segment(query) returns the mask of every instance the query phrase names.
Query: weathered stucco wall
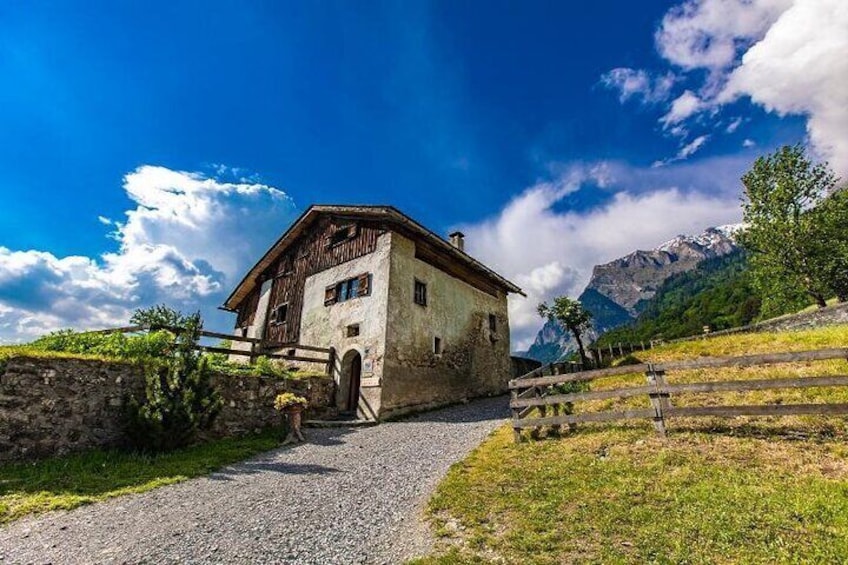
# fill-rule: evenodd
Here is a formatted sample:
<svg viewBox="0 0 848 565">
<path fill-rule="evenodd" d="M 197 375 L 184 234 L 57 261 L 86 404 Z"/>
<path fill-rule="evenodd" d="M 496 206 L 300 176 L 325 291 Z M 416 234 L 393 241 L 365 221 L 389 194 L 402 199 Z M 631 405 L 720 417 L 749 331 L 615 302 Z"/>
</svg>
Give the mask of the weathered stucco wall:
<svg viewBox="0 0 848 565">
<path fill-rule="evenodd" d="M 393 233 L 388 232 L 379 236 L 374 252 L 320 272 L 306 279 L 304 291 L 304 308 L 300 328 L 301 343 L 323 347 L 334 347 L 336 351 L 334 377 L 338 385 L 337 401 L 339 408 L 343 408 L 349 384 L 348 366 L 351 352 L 358 351 L 362 360 L 360 399 L 357 411 L 360 417 L 373 419 L 380 410 L 380 387 L 384 364 L 387 310 L 390 273 L 390 257 Z M 326 287 L 357 276 L 363 273 L 371 273 L 369 295 L 325 306 L 324 301 Z M 347 337 L 346 327 L 354 324 L 359 324 L 359 336 Z"/>
<path fill-rule="evenodd" d="M 385 360 L 383 369 L 381 417 L 391 416 L 415 409 L 459 401 L 470 397 L 494 394 L 505 391 L 511 372 L 509 329 L 506 296 L 502 293 L 494 297 L 416 258 L 414 242 L 394 233 L 392 245 Z M 427 284 L 427 306 L 421 306 L 414 303 L 414 282 L 416 278 Z M 497 321 L 497 332 L 489 331 L 489 314 L 495 314 Z M 434 337 L 440 337 L 443 352 L 439 356 L 434 351 Z"/>
<path fill-rule="evenodd" d="M 0 461 L 60 454 L 96 447 L 119 445 L 122 441 L 122 407 L 127 394 L 143 394 L 144 381 L 142 370 L 131 364 L 62 358 L 43 358 L 17 357 L 8 360 L 0 370 Z M 227 375 L 213 375 L 213 384 L 223 397 L 224 406 L 213 428 L 205 436 L 239 435 L 281 423 L 280 415 L 273 409 L 273 398 L 280 392 L 291 390 L 306 397 L 310 402 L 308 417 L 322 417 L 332 411 L 333 383 L 327 377 L 290 381 L 261 377 L 234 377 Z"/>
</svg>

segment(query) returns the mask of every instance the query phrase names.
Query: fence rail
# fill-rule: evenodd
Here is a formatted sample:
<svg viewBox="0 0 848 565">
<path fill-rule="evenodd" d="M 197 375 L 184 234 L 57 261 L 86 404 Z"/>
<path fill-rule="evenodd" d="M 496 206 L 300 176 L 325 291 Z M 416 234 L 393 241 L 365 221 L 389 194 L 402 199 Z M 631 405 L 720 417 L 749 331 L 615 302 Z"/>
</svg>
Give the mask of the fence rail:
<svg viewBox="0 0 848 565">
<path fill-rule="evenodd" d="M 266 343 L 261 339 L 202 330 L 198 332 L 200 337 L 241 342 L 250 344 L 250 348 L 245 350 L 215 346 L 196 344 L 194 349 L 207 353 L 219 353 L 229 355 L 250 357 L 249 362 L 253 363 L 259 356 L 290 361 L 326 364 L 329 372 L 334 359 L 334 349 L 302 344 L 288 344 L 276 345 L 272 348 L 266 347 Z M 152 326 L 136 325 L 85 332 L 94 334 L 139 333 L 160 330 L 165 330 L 175 333 L 182 333 L 182 328 L 166 326 Z M 322 356 L 309 356 L 297 355 L 297 351 L 325 354 Z M 270 350 L 288 350 L 287 354 L 272 353 Z"/>
<path fill-rule="evenodd" d="M 764 366 L 785 363 L 848 359 L 848 348 L 831 348 L 818 350 L 750 355 L 730 357 L 709 357 L 690 360 L 640 364 L 579 372 L 567 371 L 561 364 L 549 364 L 511 381 L 509 385 L 512 395 L 510 404 L 516 441 L 521 441 L 520 430 L 528 428 L 538 429 L 543 426 L 575 425 L 579 423 L 612 421 L 626 419 L 651 419 L 659 434 L 666 435 L 665 419 L 673 417 L 721 417 L 802 414 L 848 414 L 848 404 L 781 404 L 681 407 L 671 406 L 672 394 L 696 393 L 739 392 L 758 390 L 848 386 L 848 375 L 668 384 L 665 379 L 666 372 L 671 371 L 718 368 Z M 648 396 L 652 408 L 592 412 L 577 414 L 560 414 L 561 409 L 575 402 L 630 398 Z M 605 390 L 562 393 L 553 390 L 552 386 L 573 383 L 586 383 L 601 379 L 635 373 L 645 373 L 647 385 Z M 530 417 L 534 410 L 539 410 L 540 417 Z M 552 409 L 553 415 L 547 416 L 548 407 Z"/>
</svg>

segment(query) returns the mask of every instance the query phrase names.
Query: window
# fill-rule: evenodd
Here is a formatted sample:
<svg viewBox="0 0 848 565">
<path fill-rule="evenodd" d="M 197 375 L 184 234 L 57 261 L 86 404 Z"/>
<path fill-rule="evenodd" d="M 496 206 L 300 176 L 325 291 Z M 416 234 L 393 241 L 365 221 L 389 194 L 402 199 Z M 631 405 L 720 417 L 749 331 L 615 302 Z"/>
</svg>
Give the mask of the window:
<svg viewBox="0 0 848 565">
<path fill-rule="evenodd" d="M 277 325 L 282 324 L 286 322 L 288 304 L 287 303 L 276 306 L 272 311 L 271 316 L 271 323 Z"/>
<path fill-rule="evenodd" d="M 344 280 L 325 288 L 325 306 L 331 305 L 337 302 L 343 302 L 351 299 L 369 295 L 370 293 L 370 275 L 365 273 L 353 278 Z"/>
<path fill-rule="evenodd" d="M 441 355 L 442 353 L 442 342 L 440 337 L 434 337 L 433 348 L 433 352 L 437 355 Z"/>
<path fill-rule="evenodd" d="M 355 337 L 360 335 L 360 328 L 359 324 L 351 324 L 346 327 L 346 337 L 350 338 L 351 337 Z"/>
<path fill-rule="evenodd" d="M 354 223 L 350 225 L 344 226 L 337 229 L 327 238 L 327 245 L 331 247 L 342 243 L 357 236 L 357 227 Z"/>
<path fill-rule="evenodd" d="M 495 333 L 497 332 L 497 319 L 496 315 L 493 314 L 489 314 L 489 328 L 490 332 Z"/>
<path fill-rule="evenodd" d="M 414 303 L 423 306 L 427 306 L 427 285 L 423 282 L 416 279 L 414 282 Z"/>
</svg>

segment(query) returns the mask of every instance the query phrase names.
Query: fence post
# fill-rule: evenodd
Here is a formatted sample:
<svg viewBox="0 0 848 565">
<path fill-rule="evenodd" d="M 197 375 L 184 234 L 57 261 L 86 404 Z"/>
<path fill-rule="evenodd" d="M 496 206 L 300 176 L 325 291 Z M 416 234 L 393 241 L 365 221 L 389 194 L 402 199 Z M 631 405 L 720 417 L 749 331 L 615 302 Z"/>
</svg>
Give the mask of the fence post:
<svg viewBox="0 0 848 565">
<path fill-rule="evenodd" d="M 655 429 L 664 438 L 667 434 L 664 419 L 664 410 L 670 408 L 669 396 L 667 393 L 651 392 L 649 396 L 652 407 L 655 411 L 653 422 Z M 656 387 L 660 387 L 666 384 L 664 372 L 655 370 L 654 365 L 650 363 L 646 375 L 648 384 Z"/>
<path fill-rule="evenodd" d="M 513 434 L 515 443 L 521 443 L 522 439 L 521 433 L 521 429 L 517 427 L 513 426 Z M 518 419 L 520 419 L 521 408 L 511 408 L 513 421 L 514 425 Z M 511 400 L 517 400 L 519 395 L 518 389 L 511 389 Z"/>
<path fill-rule="evenodd" d="M 552 375 L 558 375 L 563 373 L 562 369 L 564 368 L 564 365 L 552 365 Z M 561 425 L 556 424 L 551 427 L 551 434 L 554 435 L 559 436 L 561 432 Z M 551 406 L 552 412 L 553 417 L 559 416 L 560 412 L 560 405 L 556 404 Z M 573 369 L 576 368 L 572 365 L 569 372 L 574 372 Z"/>
</svg>

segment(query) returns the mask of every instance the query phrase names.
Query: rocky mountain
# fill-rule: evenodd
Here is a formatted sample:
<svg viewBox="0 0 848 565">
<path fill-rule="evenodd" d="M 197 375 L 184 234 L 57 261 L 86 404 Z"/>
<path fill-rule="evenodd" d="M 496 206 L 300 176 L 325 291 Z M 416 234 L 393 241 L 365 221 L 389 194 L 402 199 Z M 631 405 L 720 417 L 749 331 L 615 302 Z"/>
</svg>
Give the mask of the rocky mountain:
<svg viewBox="0 0 848 565">
<path fill-rule="evenodd" d="M 590 280 L 586 288 L 578 298 L 584 306 L 593 313 L 593 327 L 590 338 L 595 338 L 607 331 L 624 325 L 634 320 L 639 313 L 640 305 L 652 298 L 665 280 L 676 274 L 691 271 L 703 261 L 727 255 L 739 249 L 733 238 L 740 224 L 710 228 L 698 236 L 680 235 L 651 250 L 639 250 L 605 264 L 595 266 Z M 553 361 L 574 351 L 576 346 L 571 336 L 556 324 L 547 322 L 538 333 L 535 342 L 524 355 L 545 362 Z"/>
</svg>

